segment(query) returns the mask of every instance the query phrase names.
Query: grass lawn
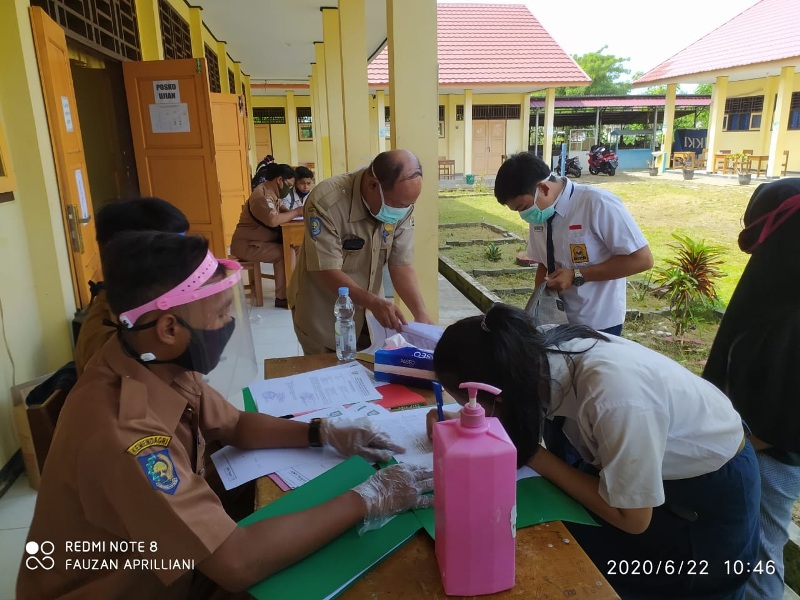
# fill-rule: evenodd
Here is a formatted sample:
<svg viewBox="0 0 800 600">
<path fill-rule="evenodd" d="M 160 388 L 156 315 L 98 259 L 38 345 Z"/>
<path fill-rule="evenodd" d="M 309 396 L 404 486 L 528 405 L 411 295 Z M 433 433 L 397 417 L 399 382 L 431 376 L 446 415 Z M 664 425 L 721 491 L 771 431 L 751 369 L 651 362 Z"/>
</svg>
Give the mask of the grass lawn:
<svg viewBox="0 0 800 600">
<path fill-rule="evenodd" d="M 748 259 L 738 248 L 736 240 L 741 227 L 740 220 L 755 186 L 720 186 L 701 183 L 697 181 L 674 181 L 659 177 L 639 178 L 621 173 L 614 177 L 583 177 L 578 181 L 607 189 L 621 198 L 648 239 L 657 266 L 663 266 L 663 260 L 673 254 L 668 245 L 674 241 L 670 234 L 674 232 L 684 234 L 696 240 L 705 239 L 708 243 L 720 246 L 723 252 L 725 277 L 718 283 L 718 293 L 723 304 L 727 303 Z M 439 199 L 439 223 L 479 222 L 484 221 L 503 227 L 527 239 L 528 226 L 517 214 L 500 205 L 491 194 L 473 195 L 469 192 L 441 192 Z M 503 255 L 511 255 L 511 246 L 503 246 Z"/>
</svg>

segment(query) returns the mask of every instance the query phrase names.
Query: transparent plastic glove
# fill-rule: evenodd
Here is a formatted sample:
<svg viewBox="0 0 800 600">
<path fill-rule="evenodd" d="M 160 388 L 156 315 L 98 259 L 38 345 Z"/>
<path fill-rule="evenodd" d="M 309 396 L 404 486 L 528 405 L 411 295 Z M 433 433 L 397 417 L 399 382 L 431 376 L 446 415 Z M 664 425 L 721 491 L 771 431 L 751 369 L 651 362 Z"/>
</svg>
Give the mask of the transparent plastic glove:
<svg viewBox="0 0 800 600">
<path fill-rule="evenodd" d="M 321 424 L 320 435 L 323 446 L 332 448 L 344 456 L 358 455 L 371 462 L 385 462 L 389 460 L 393 453 L 405 453 L 405 448 L 392 443 L 387 434 L 379 430 L 373 421 L 365 417 L 354 420 L 334 420 L 324 419 Z"/>
<path fill-rule="evenodd" d="M 363 526 L 359 529 L 359 534 L 382 527 L 395 515 L 413 508 L 427 508 L 433 505 L 433 496 L 421 495 L 433 489 L 433 472 L 421 466 L 409 464 L 396 464 L 381 470 L 353 489 L 364 501 L 367 508 Z"/>
</svg>

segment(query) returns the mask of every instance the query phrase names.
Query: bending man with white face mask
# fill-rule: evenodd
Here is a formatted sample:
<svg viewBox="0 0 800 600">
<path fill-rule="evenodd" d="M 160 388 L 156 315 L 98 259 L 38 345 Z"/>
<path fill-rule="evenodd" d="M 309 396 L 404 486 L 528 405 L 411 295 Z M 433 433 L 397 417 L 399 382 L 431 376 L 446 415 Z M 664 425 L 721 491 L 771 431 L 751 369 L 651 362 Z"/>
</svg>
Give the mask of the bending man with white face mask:
<svg viewBox="0 0 800 600">
<path fill-rule="evenodd" d="M 359 349 L 370 345 L 365 325 L 365 309 L 369 309 L 382 326 L 397 329 L 408 322 L 399 307 L 382 295 L 382 268 L 387 264 L 394 288 L 417 322 L 432 324 L 421 295 L 413 265 L 413 208 L 422 190 L 422 168 L 416 156 L 407 150 L 391 150 L 377 155 L 370 165 L 354 172 L 335 176 L 319 183 L 307 197 L 304 209 L 306 232 L 298 264 L 289 285 L 288 296 L 296 334 L 305 354 L 335 352 L 333 309 L 339 287 L 346 286 L 356 307 L 355 322 Z"/>
<path fill-rule="evenodd" d="M 511 156 L 501 166 L 496 177 L 494 194 L 498 202 L 519 213 L 521 218 L 530 224 L 528 255 L 539 263 L 536 274 L 536 286 L 546 280 L 548 286 L 559 291 L 564 302 L 566 315 L 571 324 L 586 325 L 602 332 L 619 335 L 625 318 L 626 302 L 626 277 L 650 269 L 654 264 L 647 240 L 620 199 L 612 193 L 594 186 L 577 185 L 565 178 L 556 177 L 542 160 L 528 151 Z"/>
</svg>

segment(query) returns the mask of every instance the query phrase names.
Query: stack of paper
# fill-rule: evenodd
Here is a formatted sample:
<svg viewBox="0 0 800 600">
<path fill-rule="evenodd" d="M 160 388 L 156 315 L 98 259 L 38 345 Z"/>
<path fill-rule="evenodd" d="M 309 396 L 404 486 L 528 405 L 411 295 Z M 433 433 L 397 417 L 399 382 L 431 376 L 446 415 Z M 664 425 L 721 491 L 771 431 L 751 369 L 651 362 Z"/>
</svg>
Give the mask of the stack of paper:
<svg viewBox="0 0 800 600">
<path fill-rule="evenodd" d="M 357 353 L 356 359 L 374 363 L 375 352 L 384 348 L 386 339 L 398 333 L 410 344 L 420 349 L 433 351 L 443 333 L 443 327 L 412 322 L 402 326 L 399 331 L 389 328 L 383 327 L 371 313 L 366 313 L 366 319 L 372 343 L 370 347 Z"/>
</svg>

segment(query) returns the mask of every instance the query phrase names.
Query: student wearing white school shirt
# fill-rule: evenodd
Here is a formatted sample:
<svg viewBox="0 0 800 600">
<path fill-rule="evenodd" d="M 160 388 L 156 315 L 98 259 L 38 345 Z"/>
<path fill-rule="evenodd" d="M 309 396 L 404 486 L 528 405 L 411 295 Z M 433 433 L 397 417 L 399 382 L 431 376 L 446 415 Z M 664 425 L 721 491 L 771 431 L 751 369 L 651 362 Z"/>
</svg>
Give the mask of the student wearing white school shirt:
<svg viewBox="0 0 800 600">
<path fill-rule="evenodd" d="M 457 386 L 464 381 L 481 381 L 503 390 L 496 398 L 480 391 L 477 398 L 487 413 L 499 419 L 517 449 L 517 466 L 528 465 L 593 513 L 600 526 L 566 524 L 579 544 L 624 600 L 681 600 L 698 597 L 707 600 L 744 600 L 746 580 L 774 567 L 758 561 L 760 477 L 753 447 L 745 436 L 740 416 L 722 392 L 668 357 L 619 336 L 601 334 L 584 326 L 571 325 L 534 327 L 531 316 L 520 309 L 496 302 L 484 316 L 469 317 L 447 327 L 434 350 L 434 369 L 441 384 L 463 406 L 467 396 Z M 541 424 L 560 418 L 565 421 L 563 429 L 583 460 L 577 467 L 567 464 L 551 447 L 541 447 Z"/>
<path fill-rule="evenodd" d="M 617 196 L 596 186 L 577 185 L 565 178 L 556 177 L 542 160 L 528 151 L 510 156 L 501 166 L 496 177 L 494 192 L 498 202 L 519 213 L 521 218 L 530 224 L 528 255 L 539 263 L 536 274 L 536 286 L 546 280 L 548 286 L 560 292 L 569 322 L 588 326 L 602 332 L 620 335 L 625 318 L 626 302 L 626 277 L 650 269 L 653 265 L 653 258 L 647 241 L 631 215 Z M 548 265 L 548 228 L 552 228 L 552 264 Z"/>
</svg>

